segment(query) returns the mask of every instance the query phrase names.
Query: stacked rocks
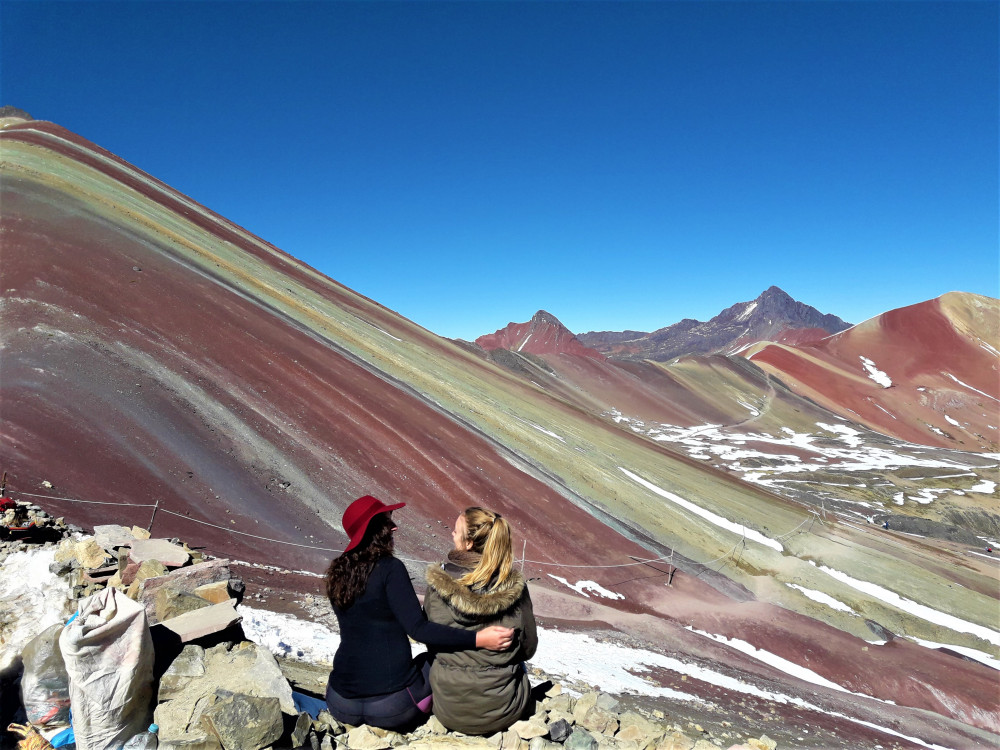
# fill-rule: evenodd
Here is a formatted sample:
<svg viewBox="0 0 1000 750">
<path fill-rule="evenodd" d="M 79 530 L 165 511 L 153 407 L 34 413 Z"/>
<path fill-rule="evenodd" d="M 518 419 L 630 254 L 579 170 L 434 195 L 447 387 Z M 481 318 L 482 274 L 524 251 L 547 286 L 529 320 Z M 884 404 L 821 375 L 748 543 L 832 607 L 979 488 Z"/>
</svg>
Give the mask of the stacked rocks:
<svg viewBox="0 0 1000 750">
<path fill-rule="evenodd" d="M 775 750 L 777 744 L 765 735 L 745 740 L 742 744 L 719 743 L 693 724 L 686 731 L 676 724 L 666 724 L 662 712 L 619 711 L 618 700 L 611 695 L 592 690 L 575 697 L 556 684 L 540 703 L 534 715 L 516 723 L 506 731 L 489 737 L 472 737 L 449 731 L 434 717 L 407 735 L 366 726 L 354 727 L 342 725 L 324 711 L 303 736 L 304 745 L 319 750 L 385 750 L 408 748 L 415 750 L 457 750 L 461 748 L 488 750 L 641 750 Z"/>
<path fill-rule="evenodd" d="M 41 544 L 50 545 L 75 531 L 80 531 L 79 527 L 67 525 L 63 518 L 54 518 L 37 505 L 22 501 L 17 501 L 3 496 L 0 500 L 0 562 L 10 553 L 24 550 L 31 546 Z"/>
</svg>

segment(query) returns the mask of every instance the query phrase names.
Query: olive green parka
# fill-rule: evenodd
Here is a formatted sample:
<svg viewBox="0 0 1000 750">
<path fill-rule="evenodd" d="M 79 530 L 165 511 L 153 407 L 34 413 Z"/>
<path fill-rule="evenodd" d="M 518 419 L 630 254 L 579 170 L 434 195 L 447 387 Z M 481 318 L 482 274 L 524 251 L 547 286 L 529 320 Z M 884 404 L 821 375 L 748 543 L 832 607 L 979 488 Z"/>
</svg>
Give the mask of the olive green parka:
<svg viewBox="0 0 1000 750">
<path fill-rule="evenodd" d="M 449 729 L 471 735 L 487 735 L 504 730 L 522 717 L 530 702 L 530 685 L 522 662 L 533 657 L 537 647 L 537 636 L 531 601 L 526 583 L 520 572 L 514 570 L 503 584 L 484 590 L 474 590 L 456 580 L 477 566 L 480 557 L 477 553 L 452 551 L 446 563 L 429 566 L 424 607 L 429 621 L 472 630 L 494 625 L 514 628 L 516 632 L 512 647 L 503 653 L 482 649 L 435 652 L 430 674 L 434 715 Z"/>
</svg>

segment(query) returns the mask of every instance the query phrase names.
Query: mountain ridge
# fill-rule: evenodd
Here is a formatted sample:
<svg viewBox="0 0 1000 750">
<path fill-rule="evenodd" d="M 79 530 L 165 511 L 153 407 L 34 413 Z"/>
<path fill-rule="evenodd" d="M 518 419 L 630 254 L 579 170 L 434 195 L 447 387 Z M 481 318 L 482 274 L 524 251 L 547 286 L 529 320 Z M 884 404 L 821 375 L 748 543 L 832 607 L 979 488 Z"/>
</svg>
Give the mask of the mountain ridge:
<svg viewBox="0 0 1000 750">
<path fill-rule="evenodd" d="M 587 332 L 577 336 L 580 343 L 610 357 L 629 359 L 647 359 L 664 362 L 683 355 L 738 351 L 740 347 L 762 340 L 777 340 L 793 331 L 815 329 L 828 336 L 851 326 L 833 314 L 824 314 L 804 303 L 798 301 L 773 284 L 754 300 L 733 304 L 705 323 L 688 317 L 676 323 L 647 333 L 627 331 L 621 332 Z"/>
</svg>

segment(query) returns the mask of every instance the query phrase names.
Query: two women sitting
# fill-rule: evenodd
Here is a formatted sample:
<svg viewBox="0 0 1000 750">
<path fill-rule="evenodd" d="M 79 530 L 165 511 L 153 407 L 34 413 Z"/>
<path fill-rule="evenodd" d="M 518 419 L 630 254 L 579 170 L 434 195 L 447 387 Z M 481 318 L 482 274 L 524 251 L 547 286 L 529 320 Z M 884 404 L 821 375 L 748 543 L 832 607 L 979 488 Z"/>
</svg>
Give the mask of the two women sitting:
<svg viewBox="0 0 1000 750">
<path fill-rule="evenodd" d="M 433 696 L 433 712 L 447 728 L 467 734 L 488 734 L 505 729 L 522 717 L 530 701 L 530 688 L 523 663 L 534 655 L 537 639 L 530 597 L 523 576 L 512 568 L 511 526 L 498 514 L 474 506 L 457 517 L 452 537 L 455 545 L 446 562 L 428 568 L 428 587 L 422 611 L 404 565 L 393 556 L 393 524 L 390 513 L 406 504 L 387 505 L 368 495 L 353 502 L 344 513 L 343 526 L 351 540 L 343 554 L 332 561 L 326 575 L 327 593 L 339 622 L 341 639 L 327 687 L 326 702 L 333 716 L 344 723 L 407 731 L 425 718 Z M 428 645 L 430 653 L 413 659 L 407 636 Z"/>
</svg>

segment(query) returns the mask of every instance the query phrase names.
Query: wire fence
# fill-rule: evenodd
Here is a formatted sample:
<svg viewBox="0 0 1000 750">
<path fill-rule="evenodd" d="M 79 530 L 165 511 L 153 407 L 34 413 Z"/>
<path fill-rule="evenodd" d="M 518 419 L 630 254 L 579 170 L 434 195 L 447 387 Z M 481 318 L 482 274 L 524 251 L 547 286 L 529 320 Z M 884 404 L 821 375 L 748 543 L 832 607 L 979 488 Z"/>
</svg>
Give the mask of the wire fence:
<svg viewBox="0 0 1000 750">
<path fill-rule="evenodd" d="M 161 503 L 129 503 L 98 501 L 26 492 L 8 489 L 7 492 L 22 496 L 49 500 L 130 508 L 153 508 L 148 527 L 150 530 L 157 512 L 168 514 L 189 522 L 210 527 L 227 533 L 273 543 L 333 553 L 342 553 L 340 549 L 287 541 L 241 531 L 191 517 L 186 514 L 159 507 Z M 668 563 L 675 572 L 676 568 L 673 563 L 675 550 L 671 548 L 670 554 L 647 558 L 632 557 L 633 562 L 608 564 L 574 564 L 526 559 L 525 554 L 527 543 L 526 539 L 519 562 L 522 570 L 526 564 L 567 569 L 616 569 L 649 565 L 659 562 Z M 744 535 L 728 552 L 705 563 L 687 559 L 689 563 L 703 569 L 694 576 L 699 577 L 708 570 L 717 573 L 725 566 L 725 561 L 732 558 L 739 550 L 738 565 L 747 542 L 744 528 Z M 784 540 L 799 532 L 802 527 L 809 524 L 803 533 L 809 533 L 818 516 L 814 511 L 810 511 L 811 515 L 790 531 L 778 536 L 776 540 Z M 401 560 L 415 563 L 432 564 L 438 560 L 424 560 L 394 555 Z M 711 566 L 720 562 L 724 563 L 713 571 Z"/>
</svg>

